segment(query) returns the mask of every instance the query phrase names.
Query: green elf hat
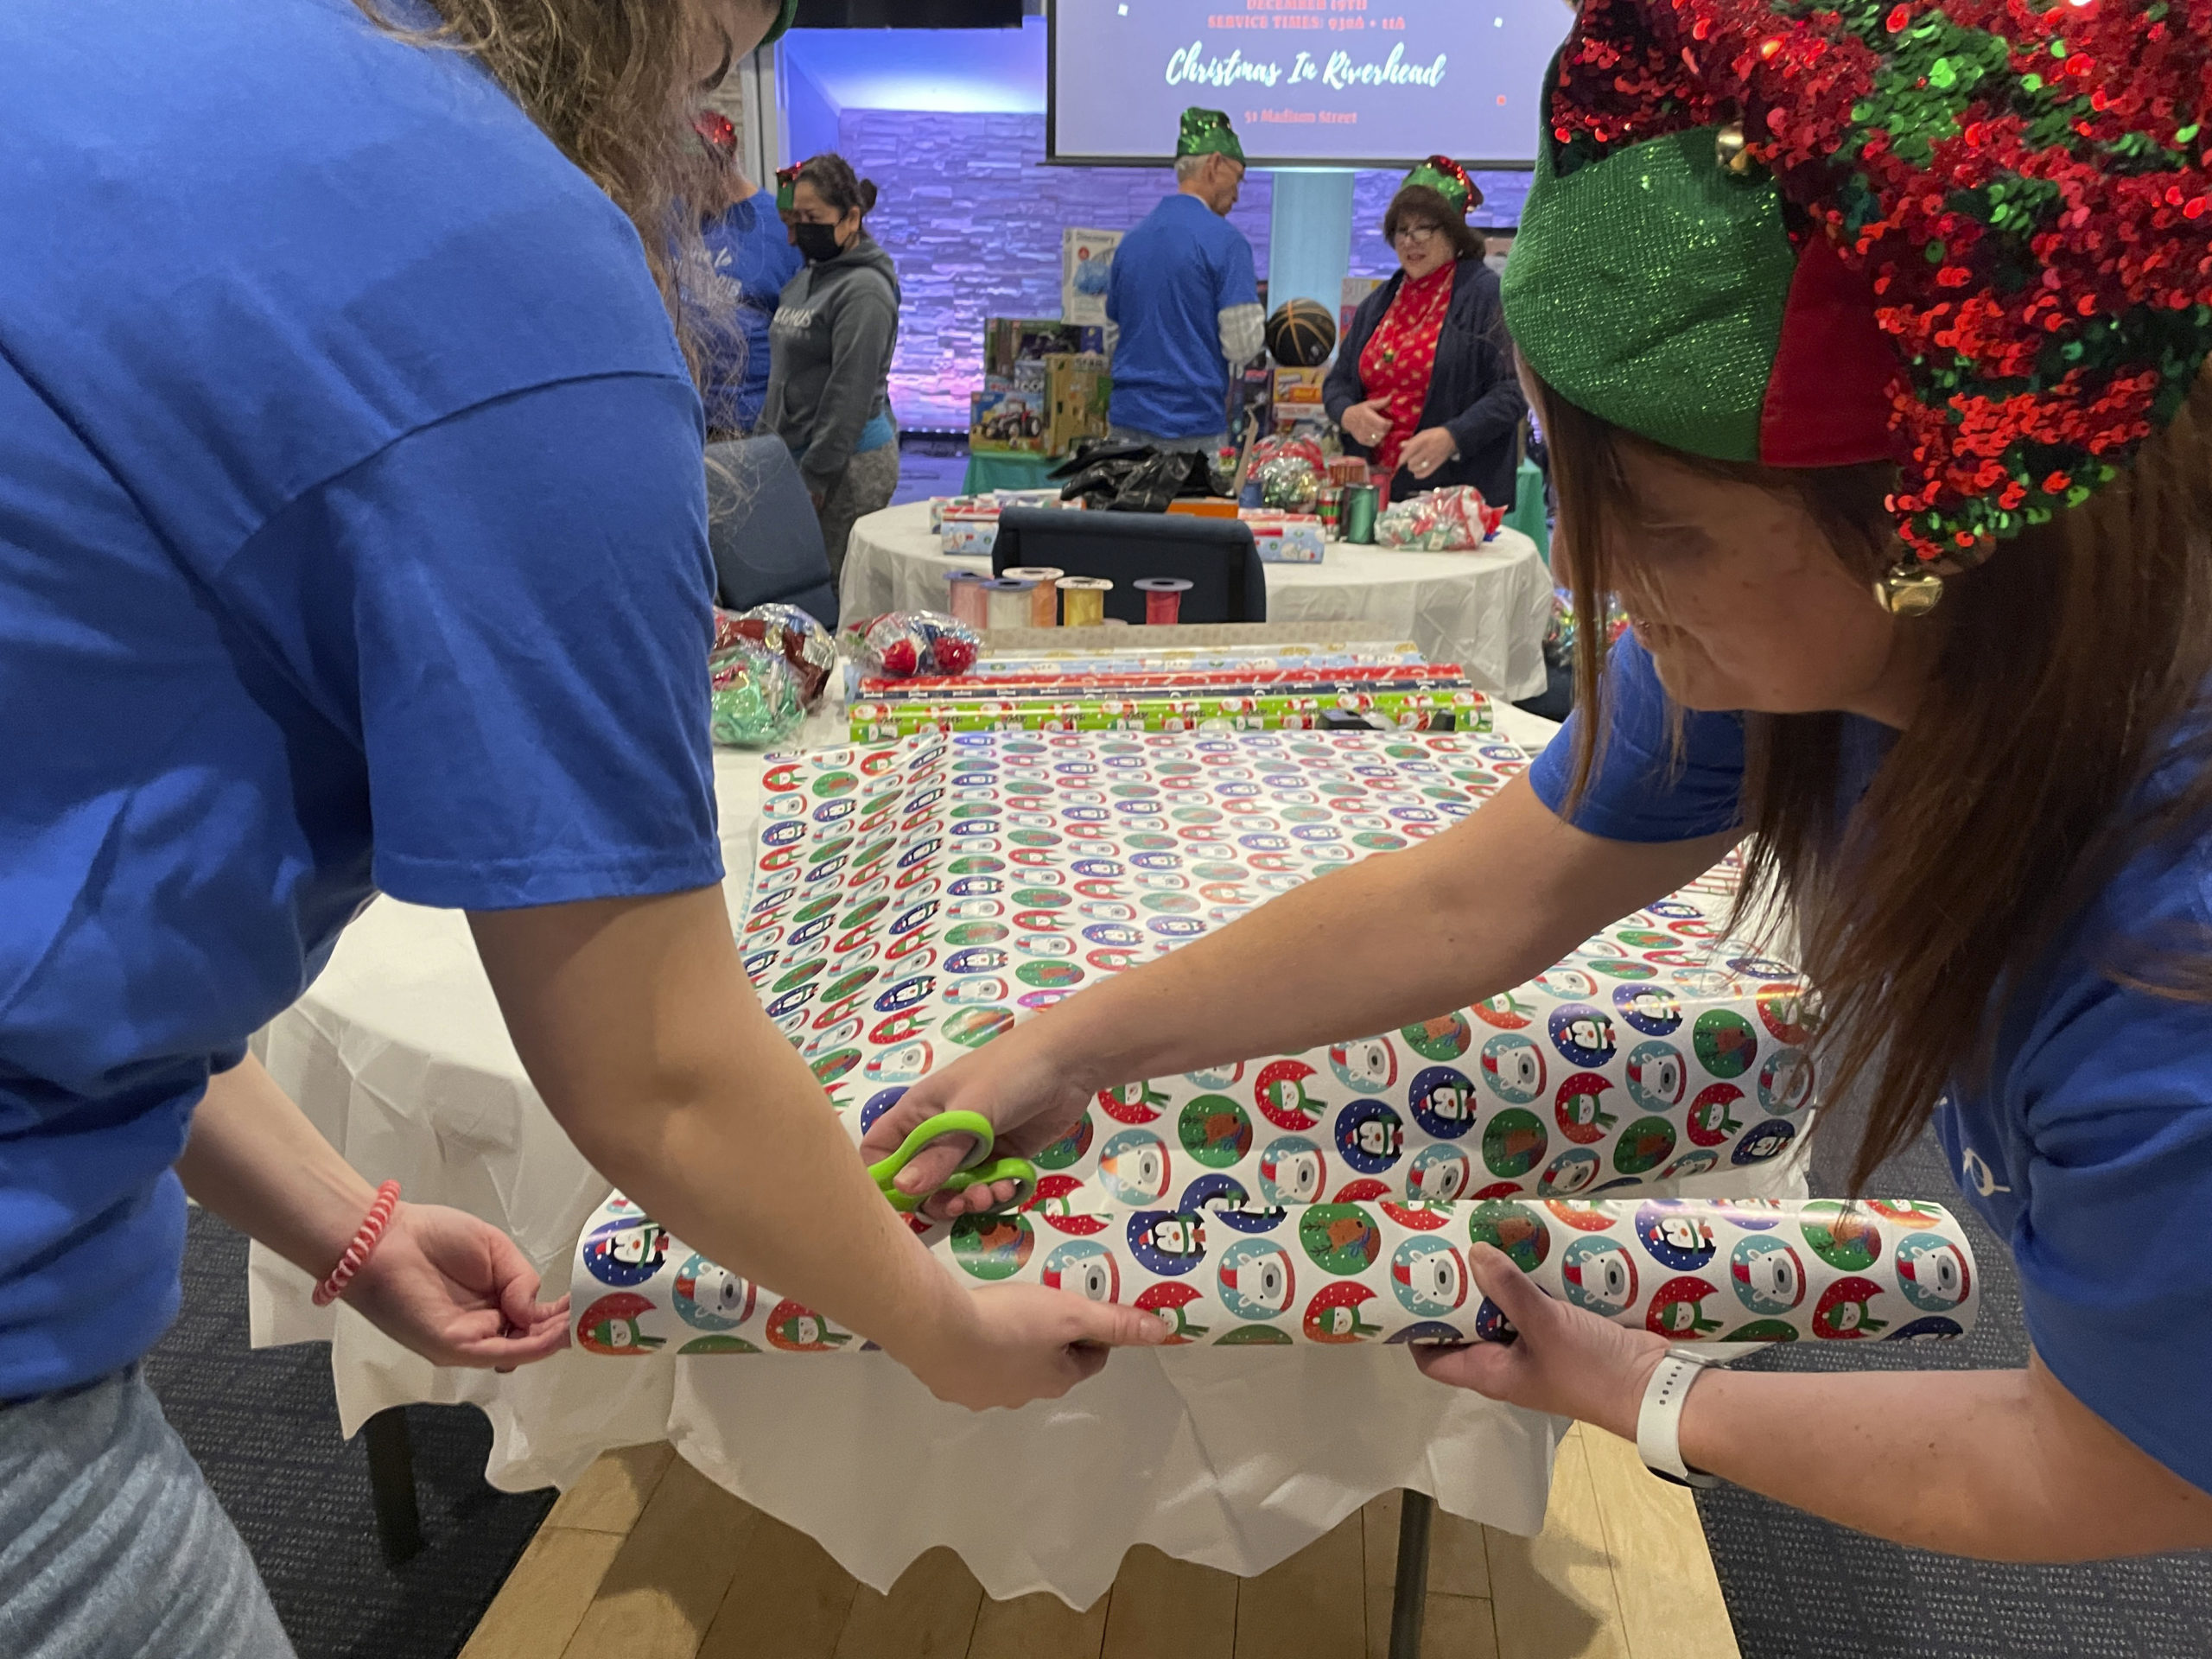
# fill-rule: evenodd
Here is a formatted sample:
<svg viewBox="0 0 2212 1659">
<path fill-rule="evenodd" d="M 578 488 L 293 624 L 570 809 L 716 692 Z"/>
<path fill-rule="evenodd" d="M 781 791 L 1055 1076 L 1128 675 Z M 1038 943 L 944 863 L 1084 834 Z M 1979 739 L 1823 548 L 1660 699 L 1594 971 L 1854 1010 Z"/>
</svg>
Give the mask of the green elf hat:
<svg viewBox="0 0 2212 1659">
<path fill-rule="evenodd" d="M 1243 165 L 1245 155 L 1225 112 L 1192 106 L 1182 111 L 1175 154 L 1178 159 L 1211 153 L 1221 154 Z"/>
<path fill-rule="evenodd" d="M 2084 499 L 2181 407 L 2212 348 L 2212 20 L 2204 1 L 1844 0 L 1586 0 L 1548 78 L 1538 164 L 1503 289 L 1508 325 L 1530 365 L 1562 397 L 1643 436 L 1692 454 L 1792 467 L 1894 461 L 1898 531 L 1918 560 L 1970 557 Z"/>
<path fill-rule="evenodd" d="M 774 43 L 788 32 L 794 24 L 798 9 L 799 0 L 782 0 L 776 19 L 759 44 L 764 47 Z"/>
<path fill-rule="evenodd" d="M 1437 154 L 1415 165 L 1402 181 L 1401 189 L 1420 187 L 1439 193 L 1464 219 L 1484 200 L 1483 194 L 1463 166 L 1447 156 Z"/>
<path fill-rule="evenodd" d="M 775 175 L 775 203 L 779 214 L 787 214 L 795 211 L 795 188 L 805 163 L 798 162 L 777 169 Z"/>
</svg>

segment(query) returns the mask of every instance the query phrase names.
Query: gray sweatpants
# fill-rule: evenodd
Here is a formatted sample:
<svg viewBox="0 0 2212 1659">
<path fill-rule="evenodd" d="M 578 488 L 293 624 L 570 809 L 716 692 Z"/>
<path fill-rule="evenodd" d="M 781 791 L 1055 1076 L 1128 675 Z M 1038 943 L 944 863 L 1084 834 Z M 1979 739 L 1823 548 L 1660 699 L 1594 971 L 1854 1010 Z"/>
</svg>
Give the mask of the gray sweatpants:
<svg viewBox="0 0 2212 1659">
<path fill-rule="evenodd" d="M 22 1659 L 292 1659 L 295 1654 L 243 1542 L 135 1366 L 79 1390 L 0 1407 L 0 1655 Z"/>
<path fill-rule="evenodd" d="M 833 589 L 839 587 L 851 530 L 857 518 L 888 506 L 897 489 L 900 470 L 900 449 L 895 442 L 854 454 L 827 493 L 817 514 L 828 554 Z"/>
</svg>

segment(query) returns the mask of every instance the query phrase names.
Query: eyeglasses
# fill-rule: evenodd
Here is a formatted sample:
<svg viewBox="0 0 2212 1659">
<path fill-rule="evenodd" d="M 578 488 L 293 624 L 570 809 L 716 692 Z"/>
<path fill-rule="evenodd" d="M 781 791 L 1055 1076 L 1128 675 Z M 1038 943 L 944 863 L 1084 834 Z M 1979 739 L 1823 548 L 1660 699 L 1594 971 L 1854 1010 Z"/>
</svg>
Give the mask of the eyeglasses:
<svg viewBox="0 0 2212 1659">
<path fill-rule="evenodd" d="M 1395 233 L 1394 240 L 1398 243 L 1425 244 L 1441 235 L 1441 227 L 1433 224 L 1402 226 Z"/>
</svg>

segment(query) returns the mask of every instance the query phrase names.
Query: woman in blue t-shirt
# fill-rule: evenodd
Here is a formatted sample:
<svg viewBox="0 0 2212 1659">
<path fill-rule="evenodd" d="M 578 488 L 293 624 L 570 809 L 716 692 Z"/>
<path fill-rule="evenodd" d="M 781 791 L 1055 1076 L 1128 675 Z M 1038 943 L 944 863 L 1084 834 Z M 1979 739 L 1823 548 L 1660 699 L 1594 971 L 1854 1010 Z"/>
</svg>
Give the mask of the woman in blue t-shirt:
<svg viewBox="0 0 2212 1659">
<path fill-rule="evenodd" d="M 811 1073 L 753 998 L 733 942 L 715 824 L 705 664 L 713 633 L 699 398 L 671 322 L 681 184 L 696 153 L 689 107 L 739 54 L 791 21 L 792 0 L 283 0 L 198 7 L 149 0 L 29 0 L 0 15 L 0 1652 L 11 1659 L 279 1656 L 290 1651 L 243 1547 L 148 1390 L 137 1363 L 176 1315 L 188 1189 L 401 1341 L 441 1363 L 514 1366 L 558 1346 L 565 1321 L 518 1249 L 479 1219 L 371 1189 L 246 1055 L 246 1039 L 293 1002 L 372 896 L 466 911 L 513 1045 L 546 1105 L 595 1168 L 710 1256 L 871 1337 L 943 1395 L 978 1408 L 1057 1394 L 1097 1369 L 1096 1343 L 1164 1339 L 1150 1315 L 1035 1288 L 969 1294 L 943 1272 L 865 1174 Z"/>
<path fill-rule="evenodd" d="M 915 1090 L 871 1134 L 894 1139 L 912 1115 L 963 1104 L 990 1112 L 1011 1144 L 1049 1142 L 1097 1088 L 1385 1031 L 1502 993 L 1744 844 L 1752 881 L 1793 901 L 1807 966 L 1829 1010 L 1826 1076 L 1872 1100 L 1858 1179 L 1932 1121 L 1965 1195 L 2013 1252 L 2033 1357 L 2021 1371 L 1737 1376 L 1541 1294 L 1502 1254 L 1478 1248 L 1475 1273 L 1520 1339 L 1423 1353 L 1430 1376 L 1635 1438 L 1651 1467 L 1675 1479 L 1726 1478 L 1887 1539 L 1989 1558 L 2082 1558 L 2212 1545 L 2212 1444 L 2200 1421 L 2212 1360 L 2212 1257 L 2197 1239 L 2212 1197 L 2212 42 L 2154 6 L 1974 7 L 1972 25 L 1871 5 L 1822 12 L 1716 0 L 1586 0 L 1546 91 L 1543 148 L 1503 285 L 1507 319 L 1553 449 L 1562 544 L 1584 615 L 1621 594 L 1636 637 L 1582 670 L 1580 711 L 1530 772 L 1446 835 L 1294 891 L 1214 936 L 1071 999 Z M 907 1173 L 925 1186 L 944 1153 Z"/>
<path fill-rule="evenodd" d="M 760 420 L 771 373 L 770 325 L 784 288 L 804 264 L 772 197 L 747 177 L 738 162 L 735 127 L 720 112 L 707 112 L 695 122 L 709 165 L 707 212 L 700 232 L 710 267 L 730 285 L 731 316 L 716 327 L 709 356 L 701 371 L 709 442 L 750 435 Z"/>
</svg>

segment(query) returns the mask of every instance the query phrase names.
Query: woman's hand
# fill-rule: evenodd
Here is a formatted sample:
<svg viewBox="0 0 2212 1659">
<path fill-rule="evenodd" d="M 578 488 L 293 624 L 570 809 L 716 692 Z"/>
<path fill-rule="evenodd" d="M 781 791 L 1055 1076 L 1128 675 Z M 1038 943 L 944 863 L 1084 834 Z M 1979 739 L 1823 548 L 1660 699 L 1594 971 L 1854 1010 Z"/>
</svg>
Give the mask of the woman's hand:
<svg viewBox="0 0 2212 1659">
<path fill-rule="evenodd" d="M 1468 1257 L 1478 1287 L 1508 1317 L 1520 1334 L 1510 1345 L 1478 1342 L 1455 1347 L 1414 1347 L 1415 1361 L 1426 1376 L 1507 1403 L 1592 1422 L 1633 1440 L 1644 1388 L 1669 1344 L 1656 1334 L 1628 1329 L 1548 1296 L 1497 1249 L 1478 1244 Z"/>
<path fill-rule="evenodd" d="M 925 1352 L 895 1355 L 940 1399 L 978 1411 L 998 1407 L 1014 1408 L 1033 1400 L 1058 1398 L 1103 1368 L 1112 1346 L 1160 1346 L 1171 1333 L 1158 1317 L 1134 1307 L 1093 1302 L 1076 1294 L 1021 1284 L 963 1292 L 967 1315 L 934 1335 Z"/>
<path fill-rule="evenodd" d="M 1050 1052 L 1034 1050 L 1019 1027 L 988 1045 L 922 1079 L 869 1127 L 861 1141 L 862 1156 L 872 1165 L 893 1154 L 913 1128 L 930 1116 L 956 1109 L 974 1110 L 992 1122 L 996 1135 L 996 1153 L 1033 1156 L 1060 1138 L 1080 1116 L 1098 1086 Z M 975 1143 L 970 1136 L 946 1136 L 918 1153 L 895 1179 L 899 1189 L 912 1195 L 931 1192 L 957 1170 Z M 925 1213 L 942 1220 L 986 1209 L 1013 1197 L 1012 1183 L 1001 1183 L 938 1197 L 925 1205 Z"/>
<path fill-rule="evenodd" d="M 1415 478 L 1425 479 L 1456 457 L 1460 452 L 1449 430 L 1440 426 L 1421 430 L 1406 442 L 1401 453 L 1401 462 Z"/>
<path fill-rule="evenodd" d="M 1357 404 L 1346 409 L 1339 423 L 1342 430 L 1360 444 L 1371 448 L 1381 442 L 1390 429 L 1387 398 L 1377 398 Z"/>
<path fill-rule="evenodd" d="M 538 1302 L 539 1276 L 508 1236 L 486 1222 L 449 1207 L 401 1203 L 382 1237 L 344 1294 L 343 1300 L 395 1340 L 436 1364 L 508 1370 L 546 1357 L 567 1344 L 568 1296 L 549 1304 Z"/>
</svg>

